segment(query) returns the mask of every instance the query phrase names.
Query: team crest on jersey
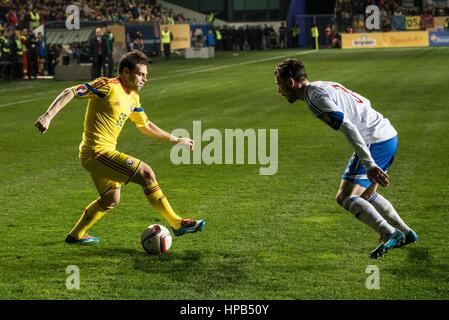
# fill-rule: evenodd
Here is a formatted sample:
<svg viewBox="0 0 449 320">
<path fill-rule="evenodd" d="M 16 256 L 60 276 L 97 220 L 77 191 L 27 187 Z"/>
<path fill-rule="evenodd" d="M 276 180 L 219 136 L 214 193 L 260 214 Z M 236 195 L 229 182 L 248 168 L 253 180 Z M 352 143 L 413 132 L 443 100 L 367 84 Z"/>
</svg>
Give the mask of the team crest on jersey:
<svg viewBox="0 0 449 320">
<path fill-rule="evenodd" d="M 130 158 L 129 158 L 125 160 L 125 163 L 129 166 L 133 166 L 134 164 L 134 159 Z"/>
<path fill-rule="evenodd" d="M 88 93 L 88 89 L 85 85 L 81 85 L 79 86 L 75 89 L 77 96 L 84 96 Z"/>
</svg>

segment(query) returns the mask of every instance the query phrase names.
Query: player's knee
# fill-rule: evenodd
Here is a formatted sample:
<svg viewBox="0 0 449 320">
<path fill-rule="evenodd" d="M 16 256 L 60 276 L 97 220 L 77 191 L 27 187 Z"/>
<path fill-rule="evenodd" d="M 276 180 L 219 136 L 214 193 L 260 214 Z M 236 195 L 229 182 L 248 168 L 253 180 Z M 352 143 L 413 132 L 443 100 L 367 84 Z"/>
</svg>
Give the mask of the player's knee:
<svg viewBox="0 0 449 320">
<path fill-rule="evenodd" d="M 113 209 L 118 206 L 119 202 L 120 201 L 111 201 L 107 203 L 106 202 L 105 209 L 109 210 Z"/>
<path fill-rule="evenodd" d="M 120 201 L 120 193 L 119 189 L 115 189 L 115 191 L 108 193 L 104 195 L 100 198 L 99 203 L 102 208 L 106 210 L 110 210 L 118 206 L 118 205 Z"/>
<path fill-rule="evenodd" d="M 141 174 L 141 183 L 143 186 L 147 186 L 155 182 L 156 182 L 156 177 L 154 172 L 149 166 L 145 165 L 142 169 Z"/>
<path fill-rule="evenodd" d="M 338 192 L 336 196 L 336 202 L 341 206 L 343 206 L 343 204 L 345 200 L 348 196 L 348 195 L 342 192 Z"/>
<path fill-rule="evenodd" d="M 360 197 L 364 199 L 364 200 L 368 200 L 372 195 L 372 192 L 366 192 L 362 193 Z"/>
<path fill-rule="evenodd" d="M 110 200 L 112 199 L 108 199 L 104 200 L 102 198 L 99 202 L 101 208 L 107 211 L 112 209 L 116 207 L 119 203 L 119 199 L 118 201 Z"/>
</svg>

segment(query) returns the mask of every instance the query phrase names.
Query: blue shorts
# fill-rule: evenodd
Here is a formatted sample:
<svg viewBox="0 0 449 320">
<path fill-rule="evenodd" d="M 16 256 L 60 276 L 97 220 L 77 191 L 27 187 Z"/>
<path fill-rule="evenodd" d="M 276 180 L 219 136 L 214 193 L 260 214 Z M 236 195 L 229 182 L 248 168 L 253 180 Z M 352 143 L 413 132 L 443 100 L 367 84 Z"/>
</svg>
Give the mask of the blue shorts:
<svg viewBox="0 0 449 320">
<path fill-rule="evenodd" d="M 376 164 L 386 172 L 389 168 L 393 162 L 397 150 L 398 144 L 398 135 L 388 140 L 377 143 L 372 144 L 368 146 L 372 156 Z M 360 160 L 358 156 L 354 153 L 350 159 L 342 178 L 344 180 L 350 181 L 361 186 L 365 188 L 369 188 L 372 183 L 372 181 L 368 179 L 366 169 Z"/>
</svg>

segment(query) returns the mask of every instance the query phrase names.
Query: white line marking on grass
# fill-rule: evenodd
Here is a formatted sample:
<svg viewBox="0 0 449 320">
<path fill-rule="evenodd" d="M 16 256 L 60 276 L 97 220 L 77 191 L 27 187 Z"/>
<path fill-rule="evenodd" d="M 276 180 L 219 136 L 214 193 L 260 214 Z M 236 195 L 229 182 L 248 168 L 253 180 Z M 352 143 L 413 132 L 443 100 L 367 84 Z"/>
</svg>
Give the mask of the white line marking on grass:
<svg viewBox="0 0 449 320">
<path fill-rule="evenodd" d="M 291 54 L 287 55 L 285 54 L 272 57 L 265 58 L 254 60 L 245 61 L 237 63 L 223 65 L 219 66 L 208 67 L 201 66 L 194 68 L 189 68 L 185 70 L 193 70 L 187 72 L 183 71 L 180 75 L 179 70 L 176 74 L 159 77 L 151 78 L 150 81 L 160 80 L 182 76 L 190 74 L 194 74 L 207 72 L 246 65 L 261 63 L 280 59 L 285 58 L 288 56 L 300 56 L 316 52 L 316 50 L 311 50 L 309 51 L 299 52 L 295 54 Z M 20 104 L 48 99 L 50 97 L 46 96 L 46 97 L 30 99 L 22 100 L 0 104 L 0 108 L 2 108 Z M 38 93 L 47 95 L 54 90 L 43 93 Z"/>
<path fill-rule="evenodd" d="M 269 61 L 276 60 L 287 57 L 287 55 L 283 54 L 285 55 L 282 55 L 271 57 L 255 60 L 246 61 L 232 64 L 223 65 L 215 67 L 204 69 L 191 71 L 182 73 L 183 74 L 176 74 L 179 76 L 183 76 L 189 74 L 194 74 L 206 72 L 219 70 L 227 68 L 235 67 L 252 64 L 261 63 Z M 156 77 L 149 80 L 151 81 L 160 80 L 174 77 L 177 75 L 171 75 L 173 76 L 168 76 Z M 316 50 L 312 50 L 310 51 L 306 51 L 298 53 L 297 55 L 303 55 L 311 53 L 316 52 Z M 290 55 L 288 56 L 292 56 L 294 55 Z"/>
<path fill-rule="evenodd" d="M 168 75 L 173 74 L 178 74 L 182 72 L 189 72 L 187 71 L 202 69 L 210 67 L 214 67 L 217 65 L 207 65 L 205 66 L 189 67 L 190 68 L 178 69 L 174 71 L 168 72 L 167 73 Z"/>
<path fill-rule="evenodd" d="M 0 104 L 0 108 L 21 104 L 29 102 L 38 101 L 47 99 L 51 98 L 55 99 L 56 97 L 49 96 L 49 95 L 55 93 L 63 91 L 61 90 L 50 90 L 52 91 L 43 92 L 39 92 L 32 95 L 22 95 L 21 98 L 35 97 L 36 98 L 21 100 L 6 103 Z M 37 97 L 35 96 L 44 96 L 42 97 Z"/>
<path fill-rule="evenodd" d="M 5 89 L 0 89 L 0 93 L 5 92 L 9 92 L 9 93 L 13 90 L 20 90 L 27 89 L 31 89 L 35 88 L 35 85 L 23 85 L 19 86 Z"/>
<path fill-rule="evenodd" d="M 37 101 L 41 100 L 48 99 L 48 97 L 43 97 L 41 98 L 37 98 L 25 100 L 17 101 L 12 102 L 4 104 L 0 104 L 0 108 L 7 107 L 9 106 L 21 104 L 30 102 Z"/>
</svg>

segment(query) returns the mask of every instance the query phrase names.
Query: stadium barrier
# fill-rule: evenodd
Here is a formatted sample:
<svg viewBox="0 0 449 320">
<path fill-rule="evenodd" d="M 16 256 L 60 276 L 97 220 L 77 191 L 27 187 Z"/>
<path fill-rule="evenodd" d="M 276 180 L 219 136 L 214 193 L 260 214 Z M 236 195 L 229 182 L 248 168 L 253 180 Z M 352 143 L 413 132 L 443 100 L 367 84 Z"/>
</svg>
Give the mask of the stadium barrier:
<svg viewBox="0 0 449 320">
<path fill-rule="evenodd" d="M 342 49 L 351 48 L 381 48 L 404 47 L 425 47 L 429 46 L 429 33 L 426 31 L 412 31 L 408 32 L 393 32 L 359 33 L 348 33 L 342 34 Z"/>
<path fill-rule="evenodd" d="M 81 64 L 77 65 L 74 64 L 70 65 L 56 65 L 55 70 L 54 79 L 57 80 L 84 81 L 91 78 L 91 64 Z"/>
</svg>

